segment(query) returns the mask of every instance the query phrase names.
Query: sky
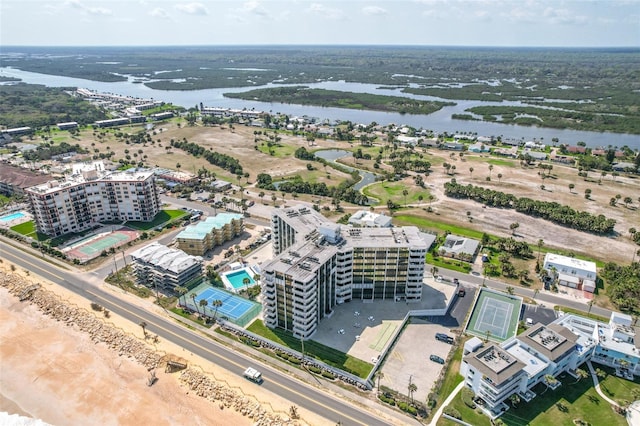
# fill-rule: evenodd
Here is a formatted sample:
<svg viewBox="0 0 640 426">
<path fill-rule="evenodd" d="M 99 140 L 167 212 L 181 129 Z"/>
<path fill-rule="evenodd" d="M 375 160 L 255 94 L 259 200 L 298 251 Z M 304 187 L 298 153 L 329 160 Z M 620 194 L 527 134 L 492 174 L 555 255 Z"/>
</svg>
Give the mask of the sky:
<svg viewBox="0 0 640 426">
<path fill-rule="evenodd" d="M 316 0 L 183 0 L 0 0 L 0 46 L 153 46 L 180 45 L 411 45 L 444 46 L 640 47 L 640 0 Z"/>
</svg>

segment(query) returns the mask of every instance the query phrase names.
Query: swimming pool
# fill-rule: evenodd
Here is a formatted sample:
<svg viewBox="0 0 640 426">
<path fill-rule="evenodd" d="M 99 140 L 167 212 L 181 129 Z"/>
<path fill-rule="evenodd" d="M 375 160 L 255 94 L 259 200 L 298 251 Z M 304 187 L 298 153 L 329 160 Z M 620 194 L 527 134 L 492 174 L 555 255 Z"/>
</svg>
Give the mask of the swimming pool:
<svg viewBox="0 0 640 426">
<path fill-rule="evenodd" d="M 0 217 L 0 222 L 9 222 L 13 220 L 25 217 L 25 214 L 22 212 L 17 212 L 4 216 Z"/>
<path fill-rule="evenodd" d="M 223 275 L 230 283 L 234 290 L 238 290 L 255 285 L 256 283 L 252 276 L 250 274 L 247 267 L 242 269 L 223 274 Z M 244 280 L 248 278 L 249 280 L 248 285 L 244 283 Z"/>
</svg>

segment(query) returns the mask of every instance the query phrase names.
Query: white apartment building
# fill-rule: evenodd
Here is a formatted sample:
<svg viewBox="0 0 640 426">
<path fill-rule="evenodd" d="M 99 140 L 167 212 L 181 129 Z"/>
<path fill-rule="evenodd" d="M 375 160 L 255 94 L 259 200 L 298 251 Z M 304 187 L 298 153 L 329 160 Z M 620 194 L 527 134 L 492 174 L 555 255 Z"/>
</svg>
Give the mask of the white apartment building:
<svg viewBox="0 0 640 426">
<path fill-rule="evenodd" d="M 315 211 L 303 206 L 297 206 L 292 208 L 277 210 L 273 213 L 271 222 L 273 238 L 274 259 L 262 267 L 262 284 L 265 324 L 271 328 L 280 327 L 293 332 L 296 337 L 306 339 L 312 336 L 322 318 L 331 314 L 337 305 L 356 299 L 372 301 L 378 299 L 413 302 L 421 300 L 424 269 L 424 259 L 429 246 L 416 227 L 388 228 L 343 228 L 329 221 Z"/>
<path fill-rule="evenodd" d="M 596 264 L 592 262 L 551 253 L 546 253 L 544 260 L 543 268 L 549 272 L 554 271 L 558 284 L 587 291 L 593 293 L 596 288 Z"/>
<path fill-rule="evenodd" d="M 153 171 L 143 171 L 107 172 L 100 161 L 87 165 L 74 165 L 72 174 L 63 182 L 53 181 L 27 188 L 25 192 L 29 198 L 36 223 L 38 232 L 51 236 L 58 236 L 73 232 L 80 232 L 90 228 L 101 222 L 126 221 L 153 221 L 161 206 L 155 184 Z"/>
<path fill-rule="evenodd" d="M 550 375 L 556 377 L 565 372 L 575 377 L 575 370 L 586 361 L 592 361 L 615 368 L 620 376 L 633 380 L 633 376 L 640 374 L 640 339 L 635 337 L 637 330 L 631 326 L 631 316 L 613 312 L 608 324 L 576 315 L 563 315 L 547 326 L 540 324 L 535 324 L 521 334 L 498 345 L 492 344 L 485 348 L 480 339 L 474 338 L 465 343 L 463 360 L 460 370 L 466 384 L 476 395 L 484 400 L 483 410 L 494 419 L 510 407 L 504 402 L 514 393 L 527 402 L 536 397 L 533 387 L 545 381 L 545 376 Z M 562 382 L 558 381 L 552 387 L 560 386 Z"/>
<path fill-rule="evenodd" d="M 132 259 L 137 278 L 138 283 L 152 287 L 167 290 L 174 291 L 177 286 L 185 286 L 202 278 L 202 265 L 203 259 L 198 256 L 192 256 L 187 254 L 180 250 L 170 248 L 155 242 L 130 253 Z"/>
</svg>

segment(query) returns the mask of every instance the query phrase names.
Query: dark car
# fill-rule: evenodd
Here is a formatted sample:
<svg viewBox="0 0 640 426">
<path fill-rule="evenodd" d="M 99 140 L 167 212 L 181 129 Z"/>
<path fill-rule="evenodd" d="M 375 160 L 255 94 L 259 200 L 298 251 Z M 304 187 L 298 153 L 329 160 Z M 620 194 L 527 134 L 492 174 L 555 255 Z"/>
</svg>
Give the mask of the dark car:
<svg viewBox="0 0 640 426">
<path fill-rule="evenodd" d="M 446 334 L 442 333 L 436 333 L 435 337 L 436 337 L 437 340 L 450 344 L 453 344 L 454 342 L 454 338 Z"/>
<path fill-rule="evenodd" d="M 434 354 L 430 355 L 429 359 L 434 362 L 441 364 L 444 364 L 445 362 L 446 361 L 442 358 L 436 355 L 432 355 Z"/>
</svg>

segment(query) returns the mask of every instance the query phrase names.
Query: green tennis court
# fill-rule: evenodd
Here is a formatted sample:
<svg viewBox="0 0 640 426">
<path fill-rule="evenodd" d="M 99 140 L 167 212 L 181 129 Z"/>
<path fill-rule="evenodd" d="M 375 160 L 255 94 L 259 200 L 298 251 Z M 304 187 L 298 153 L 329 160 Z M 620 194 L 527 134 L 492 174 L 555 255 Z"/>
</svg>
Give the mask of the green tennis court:
<svg viewBox="0 0 640 426">
<path fill-rule="evenodd" d="M 516 296 L 512 296 L 482 288 L 478 296 L 468 323 L 466 329 L 469 334 L 488 338 L 500 342 L 512 337 L 516 334 L 518 321 L 522 304 L 522 299 Z"/>
<path fill-rule="evenodd" d="M 128 241 L 130 238 L 128 235 L 119 233 L 113 233 L 106 236 L 76 248 L 78 251 L 86 255 L 90 256 L 94 254 L 118 245 L 122 242 Z"/>
</svg>

